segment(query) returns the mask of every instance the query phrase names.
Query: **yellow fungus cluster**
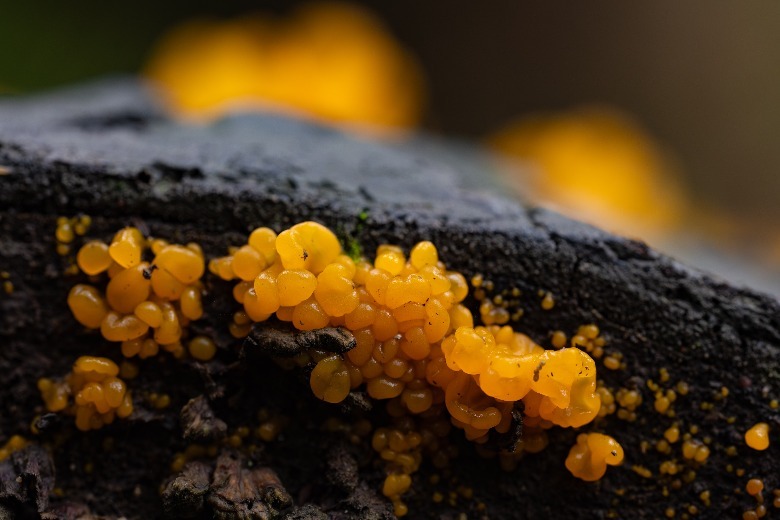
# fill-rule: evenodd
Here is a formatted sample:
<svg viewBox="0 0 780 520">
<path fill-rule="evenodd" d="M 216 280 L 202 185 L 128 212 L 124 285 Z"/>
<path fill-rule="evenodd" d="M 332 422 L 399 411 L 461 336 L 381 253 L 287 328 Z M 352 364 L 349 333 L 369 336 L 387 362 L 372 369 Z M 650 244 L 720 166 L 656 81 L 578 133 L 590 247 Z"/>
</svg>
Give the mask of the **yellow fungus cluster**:
<svg viewBox="0 0 780 520">
<path fill-rule="evenodd" d="M 596 389 L 596 365 L 583 348 L 604 343 L 596 326 L 588 326 L 575 337 L 582 347 L 548 351 L 508 326 L 474 327 L 473 315 L 462 303 L 468 293 L 468 284 L 462 274 L 447 270 L 432 242 L 419 242 L 407 257 L 398 246 L 380 245 L 373 263 L 363 259 L 356 261 L 345 255 L 335 234 L 316 222 L 302 222 L 278 234 L 267 228 L 254 229 L 246 244 L 209 263 L 209 271 L 226 280 L 239 280 L 232 293 L 244 310 L 235 314 L 230 332 L 239 337 L 247 334 L 253 322 L 262 322 L 273 315 L 303 331 L 338 325 L 352 331 L 357 346 L 343 355 L 320 353 L 312 356 L 316 364 L 310 375 L 311 390 L 319 399 L 336 404 L 346 398 L 350 391 L 364 385 L 371 398 L 390 400 L 388 407 L 416 415 L 444 406 L 453 424 L 464 430 L 468 439 L 481 443 L 487 440 L 489 431 L 507 432 L 511 426 L 514 403 L 522 399 L 525 407 L 523 451 L 540 451 L 547 443 L 543 430 L 554 425 L 577 428 L 595 419 L 602 405 Z M 471 280 L 481 286 L 484 280 Z"/>
<path fill-rule="evenodd" d="M 60 256 L 66 256 L 70 251 L 71 245 L 77 236 L 81 236 L 85 235 L 91 225 L 92 221 L 91 217 L 87 215 L 81 215 L 79 216 L 70 218 L 66 217 L 59 217 L 57 220 L 57 225 L 55 233 L 57 252 Z"/>
<path fill-rule="evenodd" d="M 160 239 L 146 239 L 137 228 L 127 227 L 117 232 L 110 244 L 95 240 L 88 242 L 81 247 L 77 255 L 77 265 L 86 275 L 95 276 L 107 273 L 108 281 L 103 292 L 93 285 L 79 284 L 73 287 L 68 296 L 68 304 L 76 320 L 87 328 L 100 330 L 105 339 L 120 343 L 123 356 L 145 358 L 156 355 L 161 347 L 179 357 L 185 353 L 181 343 L 185 329 L 191 320 L 198 320 L 203 314 L 201 298 L 203 289 L 200 280 L 206 267 L 203 254 L 198 244 L 174 245 Z M 197 359 L 210 359 L 214 352 L 213 344 L 206 338 L 194 338 L 190 344 L 190 353 Z M 143 257 L 151 249 L 152 261 L 147 263 Z"/>
<path fill-rule="evenodd" d="M 615 397 L 611 390 L 600 380 L 597 383 L 596 391 L 601 401 L 601 406 L 598 413 L 598 417 L 605 417 L 614 413 L 617 409 Z"/>
<path fill-rule="evenodd" d="M 745 511 L 742 516 L 743 520 L 756 520 L 765 517 L 767 514 L 767 508 L 764 502 L 763 491 L 765 486 L 764 481 L 758 478 L 751 478 L 746 484 L 745 489 L 756 501 L 756 506 L 754 509 Z M 780 496 L 780 491 L 776 490 L 773 493 L 775 497 L 773 504 L 776 509 L 780 504 L 778 501 L 778 496 Z"/>
<path fill-rule="evenodd" d="M 597 433 L 579 434 L 576 445 L 572 447 L 565 462 L 567 469 L 575 476 L 586 481 L 594 481 L 599 479 L 605 474 L 607 465 L 617 465 L 622 462 L 624 455 L 623 450 L 619 443 L 609 436 Z"/>
<path fill-rule="evenodd" d="M 604 354 L 604 347 L 607 341 L 600 335 L 600 331 L 597 325 L 593 324 L 587 324 L 579 327 L 576 334 L 572 336 L 570 343 L 572 347 L 577 347 L 586 351 L 595 359 L 601 359 Z"/>
<path fill-rule="evenodd" d="M 225 280 L 238 280 L 232 293 L 243 308 L 234 314 L 229 329 L 236 338 L 247 336 L 253 324 L 274 317 L 304 331 L 336 325 L 352 331 L 357 346 L 343 355 L 313 350 L 286 362 L 294 367 L 314 364 L 310 377 L 311 390 L 321 400 L 337 404 L 360 386 L 373 398 L 387 400 L 387 411 L 396 425 L 374 431 L 371 445 L 385 463 L 387 474 L 381 491 L 392 501 L 397 517 L 409 512 L 401 497 L 408 489 L 425 453 L 437 468 L 446 467 L 457 451 L 444 440 L 453 425 L 464 431 L 467 438 L 481 445 L 492 431 L 508 433 L 516 403 L 523 402 L 523 435 L 514 450 L 497 453 L 488 445 L 477 447 L 480 454 L 500 458 L 502 466 L 512 467 L 523 452 L 536 453 L 549 443 L 545 430 L 553 426 L 578 427 L 616 412 L 619 418 L 633 421 L 643 397 L 639 389 L 620 388 L 615 392 L 596 379 L 596 357 L 609 369 L 625 368 L 621 353 L 604 354 L 605 341 L 596 325 L 582 325 L 569 340 L 563 331 L 551 332 L 549 351 L 504 324 L 509 320 L 509 292 L 489 298 L 494 285 L 477 274 L 470 282 L 477 288 L 482 319 L 492 324 L 476 327 L 470 310 L 462 303 L 468 294 L 467 280 L 440 261 L 436 247 L 431 242 L 419 242 L 407 256 L 398 246 L 380 245 L 373 262 L 345 255 L 335 234 L 320 224 L 305 221 L 278 234 L 268 228 L 255 229 L 244 246 L 230 249 L 229 255 L 209 262 L 209 272 Z M 77 254 L 77 267 L 91 278 L 107 274 L 105 290 L 82 284 L 73 287 L 67 301 L 75 318 L 86 327 L 99 330 L 107 340 L 121 342 L 124 356 L 146 358 L 163 348 L 183 356 L 187 324 L 203 315 L 201 278 L 205 269 L 204 255 L 196 244 L 182 246 L 143 237 L 137 228 L 120 229 L 110 244 L 91 240 Z M 63 382 L 43 378 L 37 382 L 48 410 L 74 414 L 79 430 L 96 429 L 133 413 L 133 402 L 124 382 L 138 375 L 138 365 L 124 360 L 120 367 L 106 358 L 81 357 Z M 682 460 L 668 459 L 659 465 L 659 475 L 680 475 L 673 483 L 694 481 L 696 468 L 708 460 L 712 438 L 695 439 L 696 425 L 683 435 L 677 422 L 665 430 L 655 449 L 669 456 L 679 440 Z M 565 463 L 573 475 L 587 481 L 599 480 L 609 465 L 621 464 L 624 454 L 618 442 L 605 434 L 580 434 Z M 688 385 L 680 380 L 673 391 L 648 380 L 656 411 L 673 418 L 675 398 L 688 394 Z M 205 361 L 215 356 L 216 346 L 210 338 L 198 335 L 185 343 L 192 358 Z M 255 437 L 272 443 L 286 424 L 286 418 L 258 416 L 262 423 L 254 432 Z M 747 444 L 758 451 L 769 448 L 768 424 L 759 422 L 744 435 Z M 63 243 L 85 232 L 88 221 L 60 220 L 56 238 Z M 216 446 L 192 446 L 176 456 L 172 468 L 180 468 L 191 458 L 215 454 Z M 356 444 L 366 437 L 373 427 L 365 421 L 351 426 L 340 426 Z M 253 431 L 241 426 L 222 443 L 238 448 Z M 143 396 L 153 409 L 166 409 L 172 402 L 167 393 Z M 0 461 L 27 442 L 16 435 L 0 449 Z M 754 479 L 748 483 L 748 493 L 760 498 L 763 483 Z M 654 475 L 646 466 L 632 465 L 632 471 L 647 479 Z M 661 384 L 672 380 L 667 368 L 658 371 Z M 730 392 L 723 386 L 713 399 L 726 399 Z M 763 504 L 744 514 L 762 516 Z M 702 503 L 709 505 L 709 491 L 701 492 Z M 644 439 L 641 448 L 645 454 L 651 443 Z M 693 505 L 685 506 L 691 515 L 699 510 Z M 733 445 L 725 453 L 737 455 Z"/>
<path fill-rule="evenodd" d="M 710 453 L 710 449 L 704 444 L 702 442 L 695 439 L 688 439 L 682 443 L 682 453 L 684 458 L 688 460 L 693 460 L 700 463 L 705 463 Z"/>
<path fill-rule="evenodd" d="M 387 464 L 389 473 L 385 479 L 382 489 L 383 494 L 393 502 L 395 515 L 399 517 L 406 515 L 409 510 L 400 497 L 411 487 L 411 474 L 417 471 L 422 460 L 421 449 L 423 438 L 419 433 L 413 431 L 405 434 L 399 429 L 378 428 L 374 433 L 372 440 L 372 447 Z"/>
<path fill-rule="evenodd" d="M 19 451 L 25 448 L 29 443 L 26 439 L 19 435 L 12 435 L 0 448 L 0 463 L 10 457 L 13 452 Z"/>
<path fill-rule="evenodd" d="M 186 447 L 184 451 L 175 454 L 170 466 L 171 471 L 175 473 L 180 472 L 188 462 L 200 458 L 207 457 L 207 456 L 212 458 L 217 456 L 220 447 L 216 444 L 208 445 L 209 446 L 198 444 L 191 444 Z"/>
<path fill-rule="evenodd" d="M 183 116 L 199 118 L 220 116 L 237 108 L 292 111 L 325 121 L 393 128 L 414 127 L 420 116 L 425 91 L 420 71 L 414 60 L 370 13 L 356 5 L 342 3 L 320 2 L 301 7 L 291 16 L 281 19 L 266 15 L 257 15 L 221 22 L 189 21 L 173 29 L 156 48 L 145 74 L 160 86 L 172 109 Z"/>
<path fill-rule="evenodd" d="M 383 461 L 387 475 L 383 484 L 382 491 L 393 503 L 396 516 L 405 516 L 409 509 L 400 497 L 410 488 L 412 475 L 418 470 L 424 456 L 436 469 L 445 469 L 458 454 L 457 447 L 448 441 L 449 434 L 452 428 L 446 409 L 441 405 L 435 405 L 425 412 L 413 417 L 397 399 L 388 401 L 387 412 L 394 419 L 393 426 L 389 428 L 379 428 L 374 431 L 371 440 L 372 447 Z M 347 428 L 352 438 L 356 437 L 355 430 L 359 428 L 358 435 L 362 436 L 363 432 L 372 428 L 370 423 L 361 427 L 356 425 Z M 457 494 L 453 499 L 451 493 L 451 502 L 457 499 Z M 438 483 L 438 474 L 434 478 Z"/>
<path fill-rule="evenodd" d="M 47 409 L 51 412 L 65 411 L 74 416 L 77 429 L 84 431 L 99 428 L 114 421 L 116 417 L 126 418 L 133 412 L 133 404 L 131 394 L 123 380 L 118 377 L 119 367 L 112 361 L 106 358 L 82 356 L 74 363 L 72 371 L 62 382 L 44 378 L 38 380 L 38 386 Z"/>
<path fill-rule="evenodd" d="M 601 402 L 596 390 L 596 368 L 593 359 L 580 349 L 544 350 L 526 336 L 515 332 L 510 327 L 474 328 L 462 327 L 442 342 L 442 348 L 449 368 L 457 373 L 452 382 L 446 389 L 448 410 L 460 422 L 467 418 L 472 429 L 471 434 L 497 426 L 506 415 L 497 409 L 505 403 L 523 399 L 526 418 L 524 424 L 531 428 L 538 426 L 547 428 L 554 424 L 566 427 L 579 427 L 593 420 L 600 410 Z M 469 380 L 475 381 L 484 393 L 497 400 L 494 406 L 474 406 L 470 403 Z M 457 372 L 474 376 L 469 378 Z"/>
<path fill-rule="evenodd" d="M 479 313 L 482 324 L 487 325 L 506 325 L 510 320 L 515 322 L 520 320 L 525 311 L 520 307 L 519 297 L 521 292 L 518 288 L 504 289 L 501 293 L 491 297 L 490 293 L 495 289 L 493 281 L 484 279 L 483 274 L 477 274 L 472 277 L 471 284 L 474 287 L 473 298 L 479 302 Z"/>
</svg>

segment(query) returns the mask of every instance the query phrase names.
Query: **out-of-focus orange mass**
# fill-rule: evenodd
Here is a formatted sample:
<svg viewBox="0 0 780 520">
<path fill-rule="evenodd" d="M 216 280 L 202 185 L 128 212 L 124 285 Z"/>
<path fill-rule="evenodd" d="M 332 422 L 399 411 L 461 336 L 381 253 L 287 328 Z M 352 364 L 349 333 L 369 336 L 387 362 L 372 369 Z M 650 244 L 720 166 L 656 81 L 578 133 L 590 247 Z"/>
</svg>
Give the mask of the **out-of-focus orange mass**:
<svg viewBox="0 0 780 520">
<path fill-rule="evenodd" d="M 356 6 L 336 3 L 317 3 L 303 6 L 291 17 L 283 20 L 261 15 L 226 21 L 192 21 L 175 28 L 161 41 L 148 64 L 145 75 L 159 85 L 174 112 L 187 118 L 206 119 L 219 116 L 229 111 L 259 108 L 298 113 L 325 121 L 372 128 L 408 128 L 417 125 L 424 97 L 422 75 L 415 60 L 393 39 L 373 16 Z"/>
<path fill-rule="evenodd" d="M 565 212 L 613 231 L 649 240 L 661 237 L 678 226 L 684 218 L 685 199 L 667 159 L 648 135 L 626 115 L 611 109 L 592 107 L 557 115 L 519 120 L 493 135 L 489 142 L 498 151 L 520 160 L 536 174 L 527 179 L 533 193 L 540 198 L 551 202 Z"/>
</svg>

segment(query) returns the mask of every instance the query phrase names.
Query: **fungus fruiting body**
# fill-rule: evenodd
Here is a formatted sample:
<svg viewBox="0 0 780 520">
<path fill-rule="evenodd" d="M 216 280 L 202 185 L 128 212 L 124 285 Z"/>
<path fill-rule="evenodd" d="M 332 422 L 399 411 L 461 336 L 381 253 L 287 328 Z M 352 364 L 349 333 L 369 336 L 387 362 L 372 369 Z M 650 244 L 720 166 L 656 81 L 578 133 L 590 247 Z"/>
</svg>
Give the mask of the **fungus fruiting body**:
<svg viewBox="0 0 780 520">
<path fill-rule="evenodd" d="M 110 244 L 94 240 L 83 245 L 77 255 L 77 266 L 85 273 L 91 276 L 106 274 L 108 279 L 103 292 L 93 285 L 79 284 L 73 287 L 68 297 L 68 304 L 74 316 L 81 324 L 90 329 L 99 329 L 104 339 L 120 343 L 123 356 L 145 358 L 156 355 L 161 348 L 179 357 L 185 353 L 181 341 L 185 336 L 185 330 L 190 321 L 199 319 L 203 313 L 201 298 L 203 289 L 200 279 L 206 269 L 202 251 L 196 244 L 180 245 L 170 244 L 160 239 L 146 239 L 137 228 L 127 227 L 117 232 Z M 198 352 L 196 359 L 208 360 L 214 355 L 204 341 L 198 340 L 194 349 L 190 347 L 189 352 Z M 143 260 L 149 250 L 151 254 L 150 262 Z"/>
<path fill-rule="evenodd" d="M 622 447 L 613 438 L 603 434 L 595 433 L 581 434 L 577 437 L 577 444 L 572 447 L 566 460 L 566 466 L 573 475 L 583 480 L 590 481 L 598 480 L 605 474 L 607 465 L 616 465 L 622 462 L 624 455 Z"/>
<path fill-rule="evenodd" d="M 23 437 L 19 435 L 12 435 L 0 448 L 0 463 L 10 457 L 13 452 L 19 451 L 23 449 L 28 445 L 28 441 Z"/>
<path fill-rule="evenodd" d="M 364 384 L 369 395 L 377 399 L 397 399 L 411 414 L 423 413 L 435 404 L 445 404 L 455 425 L 465 430 L 470 439 L 484 441 L 489 430 L 508 431 L 512 402 L 524 399 L 531 427 L 581 426 L 594 419 L 601 405 L 596 391 L 596 370 L 592 359 L 581 349 L 547 351 L 510 327 L 475 327 L 471 312 L 461 303 L 468 293 L 468 285 L 462 274 L 445 269 L 432 242 L 421 242 L 412 249 L 408 259 L 400 248 L 388 245 L 380 246 L 373 264 L 364 259 L 355 262 L 343 253 L 336 237 L 325 227 L 309 221 L 282 232 L 275 240 L 273 232 L 263 227 L 253 232 L 248 243 L 232 255 L 210 262 L 210 271 L 224 278 L 241 278 L 234 294 L 243 305 L 246 315 L 254 321 L 264 321 L 273 314 L 303 331 L 332 325 L 346 327 L 354 333 L 358 345 L 344 356 L 334 355 L 319 360 L 310 377 L 314 394 L 331 403 L 345 399 L 350 390 Z"/>
<path fill-rule="evenodd" d="M 39 379 L 38 385 L 47 409 L 52 412 L 64 411 L 76 417 L 76 427 L 83 431 L 100 428 L 113 422 L 117 418 L 126 418 L 133 412 L 132 397 L 123 380 L 119 378 L 119 367 L 112 361 L 106 358 L 82 356 L 74 363 L 72 371 L 63 381 L 56 381 L 46 378 Z"/>
<path fill-rule="evenodd" d="M 344 254 L 334 233 L 320 224 L 305 221 L 277 235 L 268 228 L 255 229 L 246 243 L 230 255 L 210 261 L 208 270 L 225 280 L 239 279 L 232 293 L 245 312 L 236 314 L 230 332 L 236 335 L 247 327 L 246 319 L 259 323 L 274 316 L 303 331 L 336 325 L 351 330 L 357 346 L 343 355 L 334 354 L 315 356 L 316 364 L 310 375 L 310 386 L 317 397 L 332 404 L 343 401 L 351 391 L 363 385 L 371 398 L 389 401 L 388 408 L 415 416 L 444 408 L 453 424 L 464 431 L 468 439 L 483 444 L 491 430 L 501 433 L 509 431 L 515 402 L 524 402 L 524 439 L 520 450 L 539 451 L 547 442 L 544 430 L 553 426 L 580 427 L 595 419 L 601 408 L 601 398 L 596 389 L 596 364 L 585 350 L 604 347 L 597 326 L 584 326 L 572 340 L 572 348 L 546 350 L 509 326 L 475 326 L 471 311 L 462 303 L 469 291 L 465 276 L 446 267 L 433 244 L 427 241 L 416 244 L 408 256 L 398 246 L 380 245 L 373 262 L 363 259 L 354 260 Z M 399 497 L 408 486 L 396 467 L 388 477 L 386 495 L 396 503 L 396 512 L 403 511 Z M 471 282 L 483 291 L 487 282 L 475 276 Z"/>
<path fill-rule="evenodd" d="M 394 427 L 377 429 L 371 442 L 388 471 L 381 492 L 392 500 L 397 517 L 409 511 L 400 497 L 408 490 L 425 452 L 435 467 L 445 467 L 454 454 L 444 439 L 453 425 L 463 431 L 467 439 L 483 445 L 491 433 L 508 434 L 522 412 L 523 434 L 501 457 L 502 465 L 512 466 L 523 452 L 536 453 L 548 444 L 546 430 L 554 426 L 579 428 L 620 408 L 631 410 L 641 402 L 641 394 L 623 389 L 615 395 L 597 381 L 596 359 L 604 354 L 605 341 L 595 325 L 582 325 L 569 342 L 561 331 L 552 336 L 553 349 L 547 350 L 506 324 L 512 316 L 507 305 L 516 305 L 519 289 L 489 297 L 494 283 L 477 275 L 470 280 L 477 289 L 484 326 L 477 326 L 470 310 L 463 304 L 470 291 L 466 277 L 443 264 L 433 243 L 426 241 L 416 244 L 408 255 L 398 246 L 380 245 L 373 261 L 347 256 L 333 231 L 316 222 L 304 222 L 278 233 L 266 227 L 253 230 L 245 244 L 230 250 L 230 255 L 208 261 L 208 270 L 223 281 L 236 280 L 232 293 L 242 308 L 235 313 L 228 329 L 235 338 L 247 337 L 253 325 L 273 317 L 303 332 L 332 326 L 348 329 L 355 338 L 355 347 L 343 354 L 310 351 L 292 362 L 300 366 L 313 363 L 309 378 L 313 395 L 327 403 L 341 403 L 354 390 L 362 387 L 371 398 L 385 401 Z M 201 280 L 206 264 L 201 248 L 194 244 L 177 245 L 144 236 L 136 227 L 118 230 L 111 242 L 89 241 L 79 249 L 76 260 L 79 269 L 89 276 L 105 280 L 105 287 L 78 283 L 71 290 L 67 301 L 75 319 L 88 329 L 99 330 L 106 340 L 120 343 L 123 356 L 145 358 L 156 355 L 161 348 L 179 357 L 187 353 L 197 361 L 208 361 L 216 354 L 216 343 L 206 335 L 187 338 L 187 325 L 203 315 Z M 64 410 L 76 416 L 76 425 L 80 430 L 96 429 L 132 412 L 132 400 L 123 379 L 134 379 L 140 367 L 126 361 L 120 367 L 106 358 L 81 357 L 63 382 L 41 379 L 38 384 L 49 411 Z M 624 454 L 617 441 L 603 434 L 582 434 L 565 464 L 576 477 L 589 481 L 603 477 L 607 465 L 620 464 Z M 144 398 L 154 410 L 170 406 L 169 395 L 153 393 Z M 268 423 L 261 428 L 260 439 L 274 440 L 280 425 Z M 240 447 L 240 434 L 225 441 Z M 620 368 L 620 355 L 615 355 L 615 367 Z"/>
<path fill-rule="evenodd" d="M 760 451 L 766 450 L 769 446 L 769 427 L 767 423 L 761 422 L 751 427 L 745 434 L 745 442 L 752 449 Z"/>
</svg>

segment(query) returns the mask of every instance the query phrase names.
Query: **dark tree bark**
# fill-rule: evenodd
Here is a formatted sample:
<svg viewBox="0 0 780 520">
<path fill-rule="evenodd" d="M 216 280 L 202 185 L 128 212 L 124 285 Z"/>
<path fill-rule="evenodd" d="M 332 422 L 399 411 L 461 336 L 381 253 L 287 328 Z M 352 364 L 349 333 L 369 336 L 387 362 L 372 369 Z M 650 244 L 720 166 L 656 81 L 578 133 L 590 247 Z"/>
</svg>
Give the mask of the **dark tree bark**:
<svg viewBox="0 0 780 520">
<path fill-rule="evenodd" d="M 167 358 L 143 363 L 140 377 L 132 382 L 138 408 L 133 418 L 89 434 L 75 432 L 70 418 L 40 420 L 40 436 L 29 435 L 29 424 L 44 410 L 36 386 L 38 377 L 65 374 L 78 355 L 89 354 L 119 358 L 119 349 L 80 329 L 64 304 L 68 289 L 84 278 L 63 274 L 69 260 L 55 254 L 55 218 L 85 213 L 94 219 L 88 236 L 109 239 L 113 231 L 131 222 L 169 240 L 200 242 L 209 256 L 224 255 L 227 246 L 242 243 L 248 231 L 260 224 L 278 229 L 313 218 L 333 228 L 348 248 L 360 247 L 369 256 L 380 242 L 410 246 L 423 238 L 435 242 L 445 263 L 469 276 L 479 273 L 494 282 L 494 295 L 513 287 L 523 291 L 516 306 L 525 312 L 514 328 L 548 346 L 551 330 L 573 333 L 580 324 L 597 323 L 608 342 L 607 351 L 620 351 L 627 368 L 610 372 L 599 363 L 600 378 L 611 388 L 635 388 L 644 396 L 635 423 L 609 416 L 594 425 L 618 439 L 626 450 L 626 463 L 591 485 L 570 476 L 562 463 L 578 432 L 555 429 L 548 449 L 523 459 L 515 473 L 503 473 L 495 460 L 483 460 L 455 434 L 461 455 L 436 485 L 429 477 L 438 471 L 424 464 L 408 497 L 411 518 L 454 518 L 461 512 L 498 518 L 660 518 L 670 506 L 679 517 L 734 518 L 757 503 L 743 491 L 748 477 L 763 478 L 768 491 L 778 487 L 780 413 L 768 404 L 780 395 L 780 307 L 774 298 L 718 281 L 656 252 L 642 243 L 617 237 L 550 212 L 474 190 L 490 182 L 477 161 L 452 170 L 444 159 L 414 143 L 384 146 L 347 138 L 336 131 L 293 120 L 267 116 L 238 116 L 204 127 L 185 127 L 168 120 L 133 81 L 116 81 L 43 96 L 0 103 L 0 271 L 8 271 L 14 290 L 0 297 L 0 443 L 16 432 L 47 448 L 56 467 L 56 489 L 48 505 L 38 492 L 51 489 L 41 485 L 0 493 L 0 518 L 4 509 L 50 510 L 49 516 L 158 517 L 164 512 L 159 486 L 171 479 L 170 460 L 186 447 L 179 412 L 193 397 L 205 400 L 212 420 L 224 421 L 229 430 L 252 423 L 260 407 L 285 416 L 289 426 L 278 440 L 259 447 L 248 461 L 230 460 L 233 479 L 255 479 L 248 466 L 268 468 L 290 494 L 295 506 L 282 511 L 291 518 L 385 518 L 390 506 L 379 493 L 383 473 L 371 464 L 370 448 L 353 446 L 345 453 L 344 437 L 320 428 L 327 417 L 338 416 L 347 423 L 361 413 L 360 407 L 331 407 L 312 398 L 304 375 L 286 372 L 267 360 L 243 361 L 225 326 L 234 309 L 227 284 L 208 278 L 207 317 L 193 327 L 217 338 L 218 358 L 206 365 Z M 711 444 L 706 464 L 685 463 L 683 475 L 661 476 L 657 468 L 664 460 L 684 461 L 677 442 L 669 455 L 657 452 L 654 445 L 673 422 Z M 674 403 L 675 419 L 656 413 L 647 380 L 658 382 L 662 367 L 672 375 L 664 389 L 684 380 L 691 390 Z M 771 424 L 773 443 L 764 453 L 748 449 L 741 436 L 759 420 Z M 235 502 L 270 511 L 259 498 L 222 488 L 219 506 L 228 518 Z M 434 504 L 430 495 L 461 486 L 473 488 L 474 498 Z M 145 405 L 143 394 L 168 392 L 174 405 L 163 411 Z M 546 312 L 540 305 L 539 290 L 554 294 L 555 308 Z M 0 474 L 26 472 L 13 459 L 0 463 Z M 630 467 L 644 465 L 653 475 L 645 479 Z M 41 469 L 36 478 L 45 483 L 50 476 Z M 709 507 L 699 496 L 710 491 Z"/>
</svg>

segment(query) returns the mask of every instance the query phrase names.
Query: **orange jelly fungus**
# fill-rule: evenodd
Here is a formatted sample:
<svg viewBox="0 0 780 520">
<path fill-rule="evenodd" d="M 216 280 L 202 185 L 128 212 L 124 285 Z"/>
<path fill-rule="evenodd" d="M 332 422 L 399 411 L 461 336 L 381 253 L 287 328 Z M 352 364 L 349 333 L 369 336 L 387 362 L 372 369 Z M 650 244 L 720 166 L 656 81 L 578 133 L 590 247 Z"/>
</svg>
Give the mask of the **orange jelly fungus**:
<svg viewBox="0 0 780 520">
<path fill-rule="evenodd" d="M 576 444 L 571 449 L 566 459 L 565 464 L 568 470 L 576 477 L 586 481 L 594 481 L 602 478 L 606 471 L 607 465 L 615 466 L 622 463 L 624 456 L 623 450 L 619 443 L 611 437 L 600 433 L 584 433 L 578 435 Z"/>
<path fill-rule="evenodd" d="M 746 444 L 751 448 L 755 450 L 762 451 L 768 448 L 770 443 L 769 434 L 769 427 L 767 423 L 760 422 L 754 425 L 746 432 L 744 436 Z"/>
<path fill-rule="evenodd" d="M 540 196 L 555 202 L 565 211 L 578 217 L 633 236 L 658 237 L 682 223 L 686 212 L 686 199 L 684 191 L 676 180 L 674 167 L 661 149 L 645 131 L 627 115 L 613 109 L 598 107 L 585 107 L 566 113 L 538 116 L 512 122 L 491 138 L 491 144 L 498 151 L 536 167 L 538 176 L 522 179 L 530 182 Z"/>
<path fill-rule="evenodd" d="M 38 380 L 38 386 L 48 411 L 53 412 L 65 411 L 75 417 L 76 428 L 83 431 L 100 428 L 105 425 L 110 424 L 117 418 L 126 418 L 133 412 L 133 405 L 131 395 L 123 380 L 118 377 L 119 367 L 112 361 L 106 358 L 82 356 L 74 363 L 72 371 L 62 382 L 44 378 Z"/>
<path fill-rule="evenodd" d="M 206 270 L 202 251 L 196 244 L 180 245 L 170 244 L 163 240 L 147 238 L 136 228 L 126 227 L 117 232 L 110 244 L 95 240 L 83 244 L 77 255 L 77 266 L 90 277 L 105 274 L 108 279 L 103 292 L 93 285 L 79 284 L 70 289 L 68 304 L 76 320 L 89 329 L 99 329 L 106 340 L 120 343 L 123 356 L 145 358 L 156 355 L 161 348 L 179 357 L 185 353 L 181 340 L 185 337 L 187 324 L 203 315 L 202 298 L 203 289 L 200 279 Z M 209 349 L 190 348 L 190 352 L 198 352 L 198 359 L 210 359 Z M 145 257 L 150 257 L 150 262 L 145 261 Z"/>
<path fill-rule="evenodd" d="M 314 3 L 298 9 L 292 17 L 282 20 L 260 15 L 222 22 L 204 20 L 188 22 L 176 28 L 161 41 L 147 67 L 146 75 L 159 86 L 173 110 L 183 116 L 193 118 L 215 117 L 236 109 L 258 108 L 300 113 L 325 121 L 382 128 L 404 128 L 416 126 L 423 101 L 422 75 L 414 59 L 395 42 L 378 20 L 358 6 L 339 3 Z"/>
<path fill-rule="evenodd" d="M 0 463 L 10 457 L 13 452 L 19 451 L 25 448 L 29 443 L 26 439 L 19 435 L 12 435 L 0 448 Z"/>
<path fill-rule="evenodd" d="M 357 346 L 344 355 L 317 354 L 309 382 L 316 397 L 333 404 L 344 400 L 350 391 L 363 386 L 372 398 L 389 400 L 388 406 L 413 414 L 423 414 L 433 409 L 446 408 L 454 425 L 464 430 L 468 439 L 484 443 L 490 431 L 507 432 L 511 425 L 514 402 L 522 400 L 525 406 L 524 428 L 529 450 L 547 445 L 543 430 L 553 426 L 580 427 L 596 418 L 602 403 L 596 388 L 596 367 L 592 358 L 580 348 L 546 350 L 508 326 L 474 327 L 474 317 L 462 303 L 469 291 L 464 275 L 446 268 L 432 242 L 423 241 L 414 246 L 408 256 L 398 246 L 380 245 L 373 263 L 365 259 L 354 260 L 344 254 L 335 235 L 326 226 L 306 221 L 276 235 L 268 227 L 254 230 L 247 245 L 258 254 L 245 253 L 246 244 L 230 255 L 210 261 L 209 270 L 224 279 L 239 279 L 233 294 L 246 311 L 235 315 L 231 330 L 246 326 L 245 319 L 260 323 L 273 315 L 303 331 L 338 325 L 352 331 Z M 238 255 L 253 259 L 253 269 L 235 269 Z"/>
</svg>

